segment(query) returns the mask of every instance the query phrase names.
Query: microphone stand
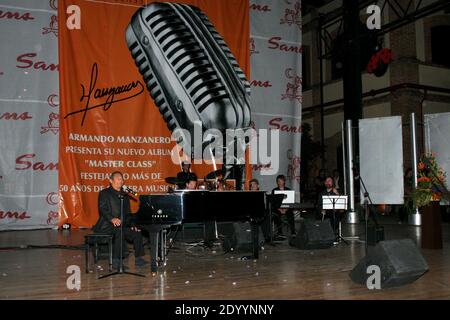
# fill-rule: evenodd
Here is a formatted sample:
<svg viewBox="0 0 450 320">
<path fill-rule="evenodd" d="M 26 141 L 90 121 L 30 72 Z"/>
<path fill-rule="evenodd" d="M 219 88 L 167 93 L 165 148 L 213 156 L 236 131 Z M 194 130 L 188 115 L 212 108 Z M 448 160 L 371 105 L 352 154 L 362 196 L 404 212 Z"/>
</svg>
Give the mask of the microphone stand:
<svg viewBox="0 0 450 320">
<path fill-rule="evenodd" d="M 373 203 L 368 192 L 364 182 L 360 174 L 359 173 L 358 177 L 364 190 L 364 201 L 365 221 L 365 253 L 367 257 L 368 251 L 368 220 L 370 215 L 369 208 L 369 200 L 372 207 Z M 378 223 L 374 215 L 372 217 L 374 221 L 376 227 L 378 227 Z"/>
<path fill-rule="evenodd" d="M 145 275 L 124 271 L 123 260 L 123 227 L 124 223 L 123 214 L 123 209 L 124 195 L 121 191 L 118 196 L 120 200 L 120 218 L 121 222 L 120 227 L 120 258 L 119 269 L 116 271 L 99 277 L 98 279 L 101 279 L 116 275 L 125 274 L 141 277 L 145 277 Z M 116 242 L 119 239 L 115 239 Z"/>
</svg>

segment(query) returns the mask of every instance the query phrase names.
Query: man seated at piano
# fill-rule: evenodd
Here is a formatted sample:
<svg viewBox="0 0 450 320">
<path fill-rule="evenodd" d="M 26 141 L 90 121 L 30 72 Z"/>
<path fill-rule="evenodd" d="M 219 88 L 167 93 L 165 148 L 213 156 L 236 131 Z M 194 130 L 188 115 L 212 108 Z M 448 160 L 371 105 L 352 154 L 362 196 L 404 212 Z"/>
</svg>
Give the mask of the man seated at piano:
<svg viewBox="0 0 450 320">
<path fill-rule="evenodd" d="M 186 182 L 188 177 L 191 172 L 190 169 L 190 165 L 188 162 L 184 161 L 182 163 L 182 171 L 180 171 L 177 175 L 178 184 L 177 185 L 179 190 L 184 189 L 185 187 L 185 182 Z"/>
<path fill-rule="evenodd" d="M 292 209 L 286 208 L 280 208 L 272 210 L 272 217 L 277 229 L 277 238 L 281 240 L 285 238 L 282 228 L 283 224 L 282 218 L 285 217 L 289 225 L 291 236 L 296 234 L 295 230 L 295 226 L 294 213 Z M 275 191 L 284 190 L 292 190 L 286 186 L 286 179 L 284 175 L 277 175 L 276 181 L 277 187 L 272 190 L 273 195 Z"/>
<path fill-rule="evenodd" d="M 145 254 L 142 235 L 140 230 L 134 225 L 130 205 L 130 199 L 127 193 L 122 190 L 124 183 L 122 172 L 116 171 L 110 175 L 110 186 L 99 193 L 98 200 L 98 205 L 99 217 L 97 222 L 92 229 L 96 233 L 109 234 L 113 235 L 113 267 L 118 269 L 120 261 L 120 250 L 121 246 L 120 235 L 120 227 L 123 223 L 123 237 L 122 248 L 124 257 L 128 257 L 128 252 L 127 241 L 133 242 L 134 247 L 135 261 L 135 266 L 143 266 L 149 263 L 142 258 Z M 121 214 L 121 196 L 123 196 L 123 221 L 120 220 Z"/>
</svg>

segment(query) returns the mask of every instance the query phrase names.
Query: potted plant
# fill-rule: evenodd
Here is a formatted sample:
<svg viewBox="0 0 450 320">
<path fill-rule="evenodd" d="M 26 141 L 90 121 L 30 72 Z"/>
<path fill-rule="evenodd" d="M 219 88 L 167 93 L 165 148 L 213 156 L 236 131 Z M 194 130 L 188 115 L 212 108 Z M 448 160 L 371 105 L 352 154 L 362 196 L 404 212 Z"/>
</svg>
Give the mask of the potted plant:
<svg viewBox="0 0 450 320">
<path fill-rule="evenodd" d="M 420 159 L 418 166 L 418 182 L 417 187 L 413 190 L 412 197 L 414 207 L 418 208 L 421 214 L 422 226 L 422 247 L 427 248 L 438 249 L 442 248 L 442 226 L 439 203 L 443 194 L 446 190 L 446 173 L 439 166 L 436 160 L 434 153 L 425 153 Z"/>
</svg>

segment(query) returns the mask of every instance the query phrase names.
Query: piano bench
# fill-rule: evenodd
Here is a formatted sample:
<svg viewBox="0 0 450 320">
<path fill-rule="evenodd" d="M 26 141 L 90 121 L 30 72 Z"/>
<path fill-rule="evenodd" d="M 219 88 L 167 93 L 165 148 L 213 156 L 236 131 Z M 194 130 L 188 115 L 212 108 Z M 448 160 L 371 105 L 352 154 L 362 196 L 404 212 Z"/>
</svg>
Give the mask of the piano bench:
<svg viewBox="0 0 450 320">
<path fill-rule="evenodd" d="M 99 248 L 99 244 L 108 244 L 109 262 L 109 271 L 112 271 L 113 257 L 113 235 L 96 233 L 85 235 L 85 265 L 86 273 L 90 273 L 90 249 L 93 248 L 94 250 L 93 254 L 94 258 L 94 264 L 98 262 Z"/>
</svg>

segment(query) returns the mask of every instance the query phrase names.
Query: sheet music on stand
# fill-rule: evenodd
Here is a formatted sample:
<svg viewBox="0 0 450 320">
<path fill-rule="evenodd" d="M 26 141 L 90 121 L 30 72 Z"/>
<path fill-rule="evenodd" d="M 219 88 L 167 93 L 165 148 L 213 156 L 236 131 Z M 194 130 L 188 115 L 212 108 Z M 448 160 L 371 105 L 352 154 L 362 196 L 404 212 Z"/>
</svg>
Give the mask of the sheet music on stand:
<svg viewBox="0 0 450 320">
<path fill-rule="evenodd" d="M 347 210 L 347 203 L 348 197 L 345 195 L 323 195 L 322 198 L 322 210 Z"/>
<path fill-rule="evenodd" d="M 344 195 L 322 195 L 322 210 L 324 211 L 328 210 L 333 212 L 333 230 L 335 234 L 337 243 L 341 240 L 348 245 L 345 239 L 341 236 L 341 232 L 340 221 L 339 222 L 339 230 L 336 234 L 336 210 L 347 210 L 347 203 L 348 197 Z M 325 217 L 323 213 L 322 218 L 322 222 Z"/>
</svg>

